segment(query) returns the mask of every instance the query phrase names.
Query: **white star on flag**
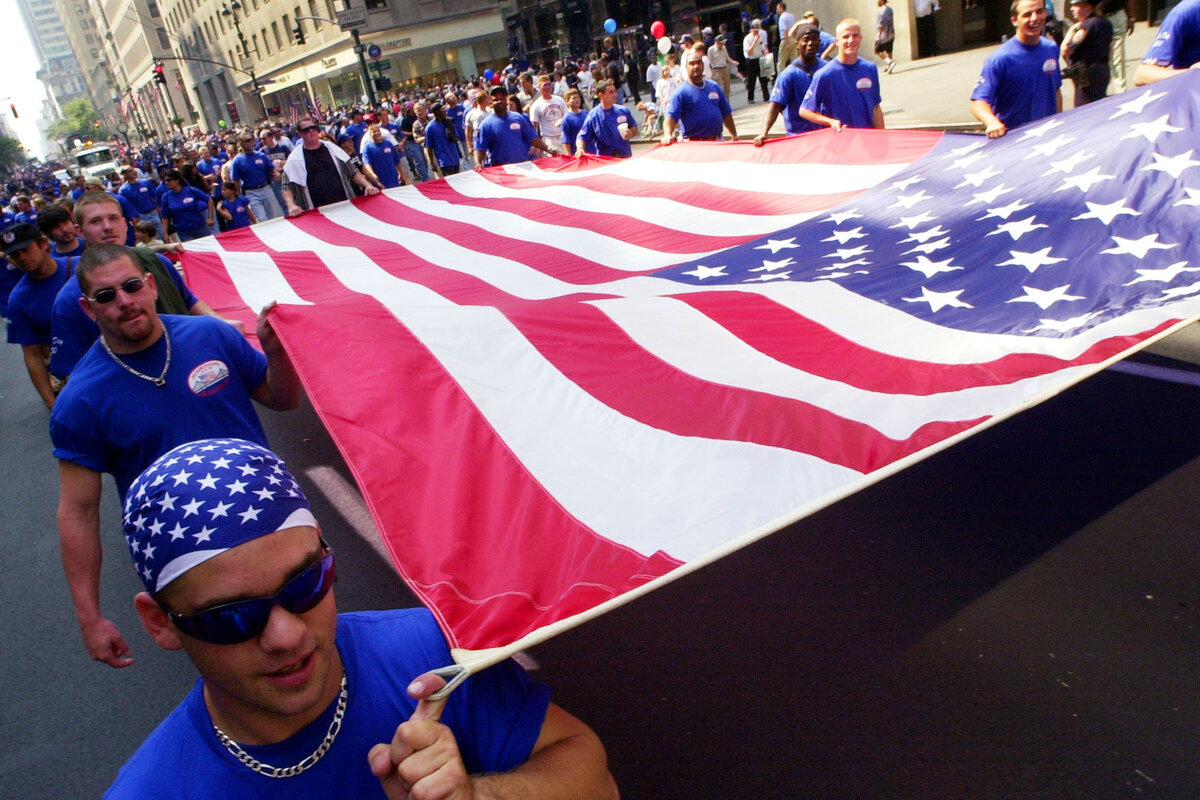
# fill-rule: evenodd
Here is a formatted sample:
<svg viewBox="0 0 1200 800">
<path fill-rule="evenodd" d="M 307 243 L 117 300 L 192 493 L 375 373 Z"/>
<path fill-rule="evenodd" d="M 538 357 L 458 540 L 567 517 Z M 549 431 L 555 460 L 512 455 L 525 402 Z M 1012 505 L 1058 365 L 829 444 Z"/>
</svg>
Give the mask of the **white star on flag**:
<svg viewBox="0 0 1200 800">
<path fill-rule="evenodd" d="M 1047 170 L 1047 174 L 1051 174 L 1059 172 L 1067 173 L 1071 173 L 1082 163 L 1090 161 L 1095 158 L 1095 154 L 1088 153 L 1080 151 L 1076 151 L 1069 156 L 1061 160 L 1056 162 Z"/>
<path fill-rule="evenodd" d="M 229 459 L 223 457 L 213 460 L 213 469 L 228 468 L 230 464 Z"/>
<path fill-rule="evenodd" d="M 1010 251 L 1010 259 L 1000 263 L 996 266 L 1019 265 L 1033 274 L 1040 267 L 1065 261 L 1065 258 L 1054 257 L 1048 256 L 1052 247 L 1047 247 L 1035 252 Z"/>
<path fill-rule="evenodd" d="M 778 253 L 780 249 L 790 249 L 800 247 L 795 242 L 794 237 L 783 240 L 769 239 L 766 244 L 755 247 L 755 249 L 770 249 L 773 255 Z"/>
<path fill-rule="evenodd" d="M 186 485 L 192 474 L 182 470 L 171 476 L 174 480 L 174 486 Z"/>
<path fill-rule="evenodd" d="M 985 205 L 992 203 L 1000 196 L 1013 190 L 1003 184 L 1000 184 L 986 191 L 974 193 L 972 199 L 965 204 L 968 207 L 977 203 Z"/>
<path fill-rule="evenodd" d="M 253 494 L 257 495 L 261 500 L 268 501 L 273 500 L 275 493 L 264 487 L 254 491 Z"/>
<path fill-rule="evenodd" d="M 957 188 L 969 185 L 978 188 L 992 178 L 1002 173 L 989 164 L 985 169 L 979 172 L 964 175 L 962 181 L 953 188 Z"/>
<path fill-rule="evenodd" d="M 1027 218 L 1004 223 L 998 226 L 997 230 L 988 233 L 989 236 L 1005 233 L 1009 234 L 1014 241 L 1018 240 L 1024 235 L 1037 229 L 1048 227 L 1044 224 L 1040 223 L 1034 223 L 1035 216 L 1032 216 Z"/>
<path fill-rule="evenodd" d="M 198 480 L 198 485 L 200 489 L 213 489 L 217 488 L 217 480 L 209 473 L 203 478 Z"/>
<path fill-rule="evenodd" d="M 251 506 L 244 511 L 236 514 L 242 518 L 242 524 L 252 520 L 257 521 L 258 517 L 262 510 Z"/>
<path fill-rule="evenodd" d="M 903 191 L 923 180 L 920 176 L 914 176 L 898 181 L 893 182 L 888 188 L 894 189 L 898 191 Z"/>
<path fill-rule="evenodd" d="M 1025 296 L 1012 298 L 1006 302 L 1032 302 L 1044 310 L 1057 302 L 1085 299 L 1081 296 L 1066 295 L 1069 285 L 1064 285 L 1051 290 L 1043 290 L 1028 286 L 1022 287 L 1026 294 Z"/>
<path fill-rule="evenodd" d="M 214 519 L 218 517 L 226 517 L 228 516 L 227 512 L 233 505 L 222 502 L 218 502 L 210 512 L 210 519 Z"/>
<path fill-rule="evenodd" d="M 1191 160 L 1194 150 L 1188 150 L 1187 152 L 1173 157 L 1168 157 L 1155 152 L 1150 154 L 1156 163 L 1144 166 L 1143 170 L 1156 170 L 1166 172 L 1177 180 L 1184 170 L 1191 167 L 1200 166 L 1200 161 Z"/>
<path fill-rule="evenodd" d="M 696 269 L 683 272 L 682 274 L 693 276 L 700 280 L 704 280 L 711 277 L 721 276 L 725 275 L 725 266 L 709 267 L 697 264 Z M 274 479 L 273 483 L 278 483 L 278 478 Z M 269 481 L 275 476 L 268 476 Z"/>
<path fill-rule="evenodd" d="M 1186 206 L 1200 206 L 1200 189 L 1191 188 L 1187 187 L 1183 187 L 1187 197 L 1176 202 L 1175 205 Z"/>
<path fill-rule="evenodd" d="M 837 257 L 835 258 L 844 259 L 865 254 L 872 251 L 867 247 L 863 245 L 852 248 L 848 248 L 838 249 L 824 256 L 826 258 Z"/>
<path fill-rule="evenodd" d="M 951 163 L 951 167 L 960 169 L 964 169 L 970 166 L 979 160 L 985 158 L 985 154 L 981 153 L 974 153 L 965 155 L 955 160 Z"/>
<path fill-rule="evenodd" d="M 186 461 L 189 465 L 202 462 L 204 458 L 196 454 L 193 454 L 187 458 Z"/>
<path fill-rule="evenodd" d="M 1019 199 L 1007 205 L 991 209 L 982 217 L 977 221 L 982 221 L 992 217 L 995 217 L 1007 220 L 1010 215 L 1021 211 L 1031 206 L 1031 203 L 1023 203 Z"/>
<path fill-rule="evenodd" d="M 893 228 L 906 227 L 911 230 L 926 223 L 936 221 L 936 218 L 924 210 L 921 214 L 910 217 L 901 217 L 899 222 L 888 227 Z"/>
<path fill-rule="evenodd" d="M 1049 158 L 1058 150 L 1072 143 L 1075 139 L 1061 135 L 1057 135 L 1054 139 L 1043 142 L 1033 147 L 1031 151 Z"/>
<path fill-rule="evenodd" d="M 1045 319 L 1041 320 L 1039 324 L 1029 331 L 1032 332 L 1043 330 L 1047 330 L 1064 333 L 1077 329 L 1088 323 L 1094 317 L 1100 312 L 1089 312 L 1081 315 L 1062 320 L 1049 320 Z"/>
<path fill-rule="evenodd" d="M 907 209 L 910 209 L 918 203 L 925 202 L 933 198 L 922 189 L 918 193 L 910 195 L 898 195 L 894 198 L 895 202 Z"/>
<path fill-rule="evenodd" d="M 947 237 L 930 242 L 917 245 L 905 251 L 906 254 L 915 252 L 922 253 L 932 253 L 950 246 L 950 239 Z"/>
<path fill-rule="evenodd" d="M 1116 176 L 1110 175 L 1103 175 L 1099 172 L 1101 168 L 1097 166 L 1085 173 L 1065 178 L 1063 182 L 1063 186 L 1055 191 L 1064 191 L 1071 188 L 1080 189 L 1086 193 L 1096 184 L 1106 180 L 1110 180 Z"/>
<path fill-rule="evenodd" d="M 765 271 L 774 272 L 775 270 L 782 269 L 793 264 L 794 260 L 790 258 L 784 258 L 786 259 L 775 261 L 764 259 L 760 267 L 750 269 L 751 272 L 758 272 Z"/>
<path fill-rule="evenodd" d="M 1162 293 L 1163 298 L 1173 298 L 1186 296 L 1200 293 L 1200 282 L 1184 286 L 1165 289 Z"/>
<path fill-rule="evenodd" d="M 1109 118 L 1111 120 L 1126 114 L 1132 114 L 1140 117 L 1148 104 L 1165 96 L 1165 93 L 1153 93 L 1148 91 L 1118 106 L 1118 111 Z"/>
<path fill-rule="evenodd" d="M 838 212 L 832 212 L 821 222 L 832 222 L 836 225 L 840 225 L 849 220 L 863 217 L 857 211 L 857 209 L 850 209 L 850 210 Z"/>
<path fill-rule="evenodd" d="M 203 505 L 203 502 L 195 498 L 181 508 L 184 510 L 184 518 L 197 514 L 200 509 Z"/>
<path fill-rule="evenodd" d="M 945 236 L 951 232 L 946 230 L 940 225 L 924 231 L 911 233 L 909 236 L 901 240 L 901 242 L 915 241 L 923 243 L 934 237 Z"/>
<path fill-rule="evenodd" d="M 1140 259 L 1144 259 L 1149 251 L 1153 249 L 1169 249 L 1177 245 L 1157 243 L 1158 236 L 1155 232 L 1136 239 L 1128 239 L 1116 236 L 1110 236 L 1117 246 L 1100 252 L 1104 254 L 1113 254 L 1118 255 L 1127 254 L 1134 255 Z"/>
<path fill-rule="evenodd" d="M 1045 123 L 1025 131 L 1023 131 L 1022 140 L 1028 138 L 1038 138 L 1064 124 L 1061 120 L 1049 119 Z"/>
<path fill-rule="evenodd" d="M 1185 128 L 1172 126 L 1168 122 L 1168 115 L 1164 115 L 1152 121 L 1141 123 L 1130 124 L 1131 131 L 1121 138 L 1121 140 L 1143 136 L 1153 144 L 1161 134 L 1182 132 Z"/>
<path fill-rule="evenodd" d="M 1108 204 L 1095 203 L 1090 201 L 1084 201 L 1090 211 L 1072 218 L 1074 220 L 1097 219 L 1109 226 L 1118 215 L 1140 216 L 1140 212 L 1123 206 L 1125 200 L 1118 200 Z"/>
<path fill-rule="evenodd" d="M 187 529 L 181 523 L 177 522 L 175 526 L 168 532 L 171 536 L 171 542 L 182 538 Z"/>
<path fill-rule="evenodd" d="M 226 485 L 230 496 L 237 494 L 245 493 L 245 488 L 247 484 L 239 479 Z"/>
<path fill-rule="evenodd" d="M 833 231 L 830 237 L 825 238 L 820 241 L 836 241 L 840 244 L 844 244 L 854 239 L 860 238 L 864 238 L 868 235 L 862 232 L 862 227 L 857 227 L 847 231 Z"/>
<path fill-rule="evenodd" d="M 148 526 L 151 532 L 151 536 L 159 535 L 160 534 L 165 523 L 161 521 L 156 521 Z"/>
<path fill-rule="evenodd" d="M 252 476 L 257 474 L 257 470 L 252 466 L 248 464 L 239 465 L 239 469 L 243 477 L 248 476 Z"/>
<path fill-rule="evenodd" d="M 160 508 L 163 510 L 174 510 L 174 504 L 179 498 L 168 493 L 164 493 L 160 503 Z"/>
<path fill-rule="evenodd" d="M 901 265 L 923 274 L 927 279 L 932 277 L 936 274 L 963 269 L 961 266 L 953 266 L 950 259 L 938 262 L 934 262 L 924 255 L 920 255 L 915 262 L 901 262 Z"/>
<path fill-rule="evenodd" d="M 908 302 L 918 303 L 923 302 L 928 303 L 932 312 L 936 312 L 947 306 L 958 308 L 973 308 L 972 305 L 957 299 L 963 290 L 959 290 L 948 292 L 935 292 L 921 286 L 922 297 L 916 298 L 901 298 Z"/>
<path fill-rule="evenodd" d="M 987 141 L 979 140 L 981 141 L 975 141 L 960 147 L 950 150 L 948 154 L 955 155 L 963 155 L 974 151 L 985 146 Z"/>
<path fill-rule="evenodd" d="M 1193 272 L 1200 271 L 1200 268 L 1186 267 L 1187 261 L 1181 261 L 1159 269 L 1137 269 L 1138 277 L 1122 285 L 1128 286 L 1138 283 L 1150 281 L 1161 282 L 1170 282 L 1184 272 Z"/>
<path fill-rule="evenodd" d="M 192 536 L 197 543 L 208 542 L 212 534 L 216 532 L 217 529 L 206 526 Z"/>
<path fill-rule="evenodd" d="M 747 279 L 742 282 L 764 282 L 774 280 L 785 280 L 790 278 L 791 273 L 790 270 L 778 273 L 765 273 L 756 277 Z"/>
</svg>

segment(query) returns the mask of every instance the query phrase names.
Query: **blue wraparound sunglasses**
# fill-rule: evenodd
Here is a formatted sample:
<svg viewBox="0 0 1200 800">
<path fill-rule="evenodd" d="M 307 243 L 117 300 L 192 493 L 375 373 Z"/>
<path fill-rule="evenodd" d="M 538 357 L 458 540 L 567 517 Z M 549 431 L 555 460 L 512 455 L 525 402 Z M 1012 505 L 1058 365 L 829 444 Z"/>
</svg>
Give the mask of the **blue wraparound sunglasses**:
<svg viewBox="0 0 1200 800">
<path fill-rule="evenodd" d="M 285 583 L 273 596 L 239 600 L 186 615 L 180 615 L 159 603 L 179 631 L 191 637 L 211 644 L 232 645 L 253 639 L 263 631 L 274 608 L 278 605 L 293 614 L 302 614 L 312 609 L 324 599 L 335 581 L 335 559 L 332 550 L 325 544 L 325 552 L 321 557 Z"/>
</svg>

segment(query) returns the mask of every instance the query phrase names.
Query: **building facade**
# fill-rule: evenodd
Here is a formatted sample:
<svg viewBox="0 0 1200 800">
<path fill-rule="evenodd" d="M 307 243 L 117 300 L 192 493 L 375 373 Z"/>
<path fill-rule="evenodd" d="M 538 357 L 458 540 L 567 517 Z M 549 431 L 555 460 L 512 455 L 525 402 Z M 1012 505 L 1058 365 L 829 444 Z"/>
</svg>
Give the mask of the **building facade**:
<svg viewBox="0 0 1200 800">
<path fill-rule="evenodd" d="M 18 6 L 40 65 L 36 77 L 45 87 L 57 115 L 65 104 L 80 98 L 91 99 L 84 77 L 53 0 L 18 0 Z"/>
</svg>

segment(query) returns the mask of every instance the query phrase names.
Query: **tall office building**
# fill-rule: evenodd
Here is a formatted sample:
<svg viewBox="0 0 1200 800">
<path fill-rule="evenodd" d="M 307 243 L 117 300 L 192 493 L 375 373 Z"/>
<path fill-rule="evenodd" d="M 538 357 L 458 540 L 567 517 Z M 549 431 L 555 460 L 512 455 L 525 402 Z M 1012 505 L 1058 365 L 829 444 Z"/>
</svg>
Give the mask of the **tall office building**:
<svg viewBox="0 0 1200 800">
<path fill-rule="evenodd" d="M 61 21 L 53 0 L 18 0 L 21 16 L 28 30 L 39 64 L 37 78 L 46 86 L 49 97 L 57 113 L 61 113 L 62 107 L 72 100 L 80 98 L 91 99 L 86 82 Z"/>
</svg>

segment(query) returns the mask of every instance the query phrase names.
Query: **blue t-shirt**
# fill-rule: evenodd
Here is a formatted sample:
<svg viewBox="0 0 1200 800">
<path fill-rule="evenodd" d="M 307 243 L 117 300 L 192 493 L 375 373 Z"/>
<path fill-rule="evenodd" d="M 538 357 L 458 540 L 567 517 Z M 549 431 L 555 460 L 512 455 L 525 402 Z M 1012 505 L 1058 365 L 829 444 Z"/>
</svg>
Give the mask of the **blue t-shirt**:
<svg viewBox="0 0 1200 800">
<path fill-rule="evenodd" d="M 215 159 L 202 158 L 196 161 L 195 165 L 197 171 L 202 175 L 210 175 L 214 174 L 214 166 L 219 168 L 220 162 Z"/>
<path fill-rule="evenodd" d="M 569 112 L 564 116 L 561 129 L 562 133 L 562 140 L 564 145 L 569 144 L 573 153 L 578 135 L 586 119 L 588 112 L 581 110 L 577 112 Z M 595 154 L 594 142 L 591 148 L 586 151 Z"/>
<path fill-rule="evenodd" d="M 55 257 L 74 257 L 82 255 L 86 247 L 86 242 L 80 237 L 79 237 L 75 248 L 68 252 L 61 251 L 57 242 L 51 242 L 51 255 Z"/>
<path fill-rule="evenodd" d="M 355 153 L 359 154 L 359 144 L 366 132 L 367 128 L 365 123 L 361 122 L 357 123 L 351 123 L 345 126 L 340 135 L 352 137 L 354 146 Z"/>
<path fill-rule="evenodd" d="M 462 103 L 458 103 L 453 106 L 447 106 L 445 109 L 446 118 L 451 122 L 457 138 L 460 142 L 464 140 L 465 136 L 465 111 Z"/>
<path fill-rule="evenodd" d="M 184 184 L 179 191 L 167 191 L 162 197 L 162 213 L 164 218 L 170 218 L 173 222 L 176 230 L 183 233 L 207 229 L 209 195 L 195 187 Z"/>
<path fill-rule="evenodd" d="M 440 167 L 454 167 L 459 165 L 459 152 L 455 143 L 450 141 L 447 134 L 445 125 L 435 119 L 426 126 L 425 137 L 426 146 L 432 151 Z"/>
<path fill-rule="evenodd" d="M 6 259 L 0 267 L 0 316 L 8 317 L 8 303 L 11 293 L 23 278 L 23 273 Z"/>
<path fill-rule="evenodd" d="M 802 103 L 802 107 L 841 121 L 846 126 L 856 128 L 874 128 L 874 110 L 881 102 L 877 67 L 873 63 L 860 59 L 850 66 L 835 59 L 831 61 L 814 75 Z"/>
<path fill-rule="evenodd" d="M 522 114 L 510 111 L 503 116 L 492 114 L 480 125 L 476 135 L 476 149 L 486 151 L 489 155 L 488 164 L 493 166 L 521 162 L 529 160 L 529 151 L 533 141 L 539 136 L 529 119 Z"/>
<path fill-rule="evenodd" d="M 134 184 L 125 183 L 119 191 L 120 196 L 125 198 L 133 207 L 138 214 L 144 214 L 156 210 L 158 206 L 155 196 L 155 187 L 150 181 L 142 179 Z"/>
<path fill-rule="evenodd" d="M 55 259 L 57 266 L 55 273 L 42 280 L 36 280 L 31 275 L 25 274 L 9 296 L 8 312 L 7 343 L 23 345 L 51 344 L 51 320 L 52 308 L 57 294 L 68 278 L 70 272 L 66 259 Z"/>
<path fill-rule="evenodd" d="M 1200 59 L 1200 0 L 1184 0 L 1171 9 L 1161 24 L 1156 38 L 1143 57 L 1142 63 L 1178 69 L 1189 68 Z"/>
<path fill-rule="evenodd" d="M 234 230 L 251 226 L 252 223 L 248 212 L 249 206 L 249 202 L 244 196 L 236 196 L 232 202 L 223 198 L 219 205 L 231 214 L 232 218 L 225 223 L 227 230 Z"/>
<path fill-rule="evenodd" d="M 368 751 L 377 743 L 391 741 L 398 725 L 410 717 L 417 706 L 405 689 L 418 675 L 452 663 L 445 641 L 427 609 L 420 608 L 373 612 L 339 614 L 336 645 L 345 667 L 348 701 L 342 725 L 326 754 L 299 776 L 283 779 L 268 778 L 247 768 L 217 742 L 203 697 L 202 681 L 198 681 L 183 702 L 158 726 L 124 767 L 105 796 L 105 800 L 211 800 L 215 798 L 254 798 L 258 800 L 342 800 L 382 800 L 385 796 L 366 759 Z M 549 704 L 549 689 L 531 681 L 523 669 L 510 660 L 471 676 L 449 696 L 440 720 L 452 730 L 468 774 L 507 772 L 526 762 L 541 730 Z M 280 744 L 244 748 L 257 760 L 277 766 L 296 764 L 314 751 L 327 733 L 337 703 L 299 732 Z"/>
<path fill-rule="evenodd" d="M 231 166 L 230 175 L 233 180 L 241 181 L 243 189 L 252 189 L 261 188 L 269 183 L 273 167 L 272 161 L 266 153 L 256 152 L 249 155 L 242 153 L 234 158 Z"/>
<path fill-rule="evenodd" d="M 50 416 L 50 432 L 56 458 L 113 475 L 122 499 L 132 481 L 159 456 L 178 445 L 203 438 L 222 437 L 242 438 L 269 447 L 252 402 L 252 394 L 266 377 L 266 357 L 250 345 L 229 323 L 207 316 L 160 315 L 170 337 L 172 355 L 164 386 L 160 387 L 128 372 L 96 341 L 74 369 Z M 158 377 L 166 361 L 166 337 L 162 337 L 152 346 L 140 352 L 118 356 L 123 363 L 144 374 Z"/>
<path fill-rule="evenodd" d="M 997 118 L 1010 128 L 1050 116 L 1057 113 L 1057 93 L 1062 83 L 1059 65 L 1059 50 L 1052 40 L 1043 37 L 1036 45 L 1027 45 L 1012 37 L 1000 46 L 985 62 L 970 99 L 987 101 Z"/>
<path fill-rule="evenodd" d="M 625 106 L 615 104 L 607 111 L 599 103 L 589 111 L 581 128 L 579 136 L 590 153 L 590 146 L 594 144 L 599 155 L 621 157 L 630 157 L 632 153 L 631 143 L 621 136 L 618 125 L 624 123 L 632 128 L 636 128 L 636 120 Z"/>
<path fill-rule="evenodd" d="M 778 77 L 768 100 L 782 107 L 786 134 L 793 135 L 818 129 L 824 126 L 809 121 L 800 116 L 799 109 L 813 79 L 813 75 L 829 62 L 819 59 L 811 74 L 804 68 L 802 59 L 795 59 Z"/>
<path fill-rule="evenodd" d="M 701 87 L 697 87 L 690 80 L 684 82 L 672 95 L 668 104 L 667 115 L 680 124 L 682 138 L 696 140 L 712 140 L 721 138 L 724 116 L 731 114 L 731 107 L 720 86 L 712 81 L 706 79 Z"/>
<path fill-rule="evenodd" d="M 401 185 L 398 166 L 403 156 L 399 145 L 393 144 L 384 138 L 380 144 L 370 141 L 362 147 L 362 156 L 364 163 L 372 169 L 385 188 L 394 188 Z"/>
<path fill-rule="evenodd" d="M 64 378 L 70 375 L 76 365 L 97 339 L 99 332 L 97 324 L 86 315 L 79 303 L 82 292 L 76 275 L 72 275 L 63 285 L 54 300 L 51 319 L 51 348 L 50 371 L 53 375 Z M 198 301 L 172 263 L 159 253 L 158 259 L 179 290 L 186 307 L 191 308 Z"/>
</svg>

